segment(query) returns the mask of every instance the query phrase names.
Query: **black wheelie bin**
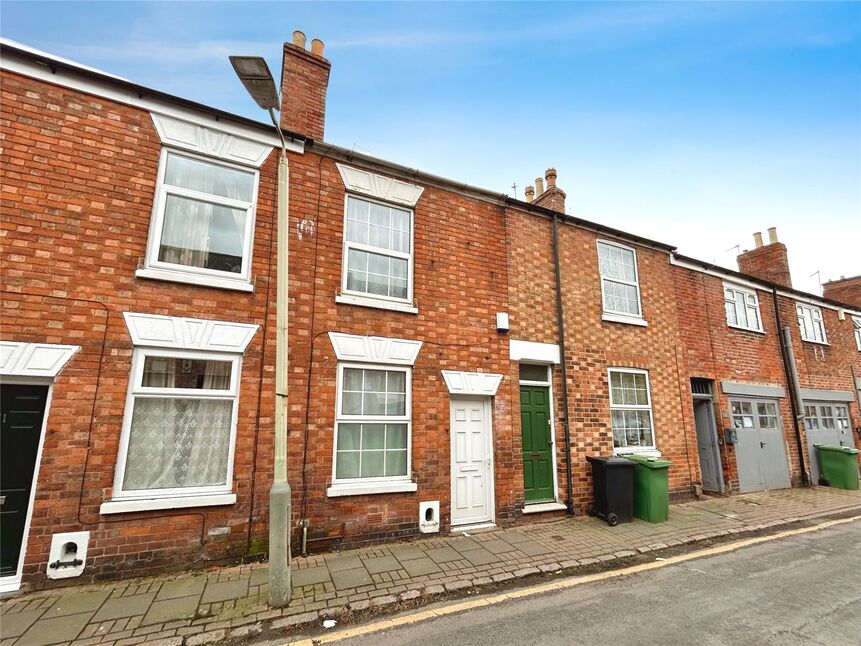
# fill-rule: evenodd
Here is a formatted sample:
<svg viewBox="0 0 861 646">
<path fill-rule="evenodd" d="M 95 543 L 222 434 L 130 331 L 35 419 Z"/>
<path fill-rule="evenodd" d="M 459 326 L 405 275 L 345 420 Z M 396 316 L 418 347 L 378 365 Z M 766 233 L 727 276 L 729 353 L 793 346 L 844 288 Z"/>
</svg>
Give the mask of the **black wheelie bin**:
<svg viewBox="0 0 861 646">
<path fill-rule="evenodd" d="M 592 469 L 593 493 L 593 501 L 586 512 L 591 516 L 597 516 L 605 520 L 609 525 L 614 526 L 620 522 L 624 523 L 631 522 L 633 517 L 633 477 L 635 464 L 627 459 L 619 457 L 587 456 L 587 460 L 591 463 Z"/>
</svg>

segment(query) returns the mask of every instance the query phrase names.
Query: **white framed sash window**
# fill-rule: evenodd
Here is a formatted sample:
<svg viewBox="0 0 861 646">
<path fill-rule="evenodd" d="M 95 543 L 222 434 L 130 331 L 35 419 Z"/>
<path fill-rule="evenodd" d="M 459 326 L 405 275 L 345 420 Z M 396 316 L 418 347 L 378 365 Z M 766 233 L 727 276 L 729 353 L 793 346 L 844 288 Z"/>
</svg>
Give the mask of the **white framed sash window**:
<svg viewBox="0 0 861 646">
<path fill-rule="evenodd" d="M 162 151 L 145 266 L 137 272 L 138 276 L 250 291 L 251 262 L 259 173 L 256 169 L 166 147 Z"/>
<path fill-rule="evenodd" d="M 241 360 L 241 356 L 234 354 L 154 348 L 135 348 L 131 376 L 122 432 L 112 501 L 105 505 L 115 505 L 102 512 L 136 510 L 116 503 L 126 500 L 189 498 L 189 503 L 175 506 L 194 506 L 194 497 L 215 496 L 215 502 L 197 499 L 200 504 L 225 504 L 224 495 L 232 495 L 232 480 Z M 163 508 L 171 505 L 144 506 L 139 508 Z"/>
</svg>

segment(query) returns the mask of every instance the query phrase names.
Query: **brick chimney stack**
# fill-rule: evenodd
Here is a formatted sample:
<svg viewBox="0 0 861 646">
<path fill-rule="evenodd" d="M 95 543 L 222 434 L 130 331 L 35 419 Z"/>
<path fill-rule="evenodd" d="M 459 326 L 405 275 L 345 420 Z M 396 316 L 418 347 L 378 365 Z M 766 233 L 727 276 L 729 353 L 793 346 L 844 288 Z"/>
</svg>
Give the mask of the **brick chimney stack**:
<svg viewBox="0 0 861 646">
<path fill-rule="evenodd" d="M 330 62 L 323 57 L 324 43 L 318 39 L 312 40 L 310 52 L 305 49 L 307 38 L 302 31 L 294 31 L 292 43 L 284 43 L 281 85 L 281 127 L 285 129 L 319 141 L 323 140 L 324 133 L 326 96 L 331 66 Z"/>
<path fill-rule="evenodd" d="M 828 281 L 823 284 L 823 297 L 831 300 L 861 308 L 861 275 L 848 278 L 842 277 L 840 279 Z"/>
<path fill-rule="evenodd" d="M 736 258 L 740 272 L 788 287 L 792 286 L 786 246 L 778 241 L 776 228 L 772 227 L 768 229 L 769 243 L 764 245 L 760 231 L 754 234 L 756 246 L 753 250 L 743 252 Z"/>
<path fill-rule="evenodd" d="M 565 205 L 566 193 L 556 186 L 557 177 L 557 173 L 556 169 L 551 167 L 547 169 L 543 180 L 540 178 L 536 179 L 537 194 L 535 198 L 534 203 L 540 206 L 554 210 L 561 213 L 565 213 Z M 547 185 L 544 189 L 544 181 L 545 179 Z"/>
</svg>

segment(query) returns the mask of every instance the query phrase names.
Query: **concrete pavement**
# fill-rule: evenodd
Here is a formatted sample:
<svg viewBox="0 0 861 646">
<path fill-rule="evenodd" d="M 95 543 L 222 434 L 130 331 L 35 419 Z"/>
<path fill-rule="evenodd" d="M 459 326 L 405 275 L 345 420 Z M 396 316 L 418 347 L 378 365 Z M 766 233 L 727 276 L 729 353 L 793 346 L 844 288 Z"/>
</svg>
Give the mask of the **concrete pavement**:
<svg viewBox="0 0 861 646">
<path fill-rule="evenodd" d="M 574 644 L 616 645 L 663 644 L 777 645 L 806 644 L 857 646 L 861 632 L 861 553 L 861 520 L 817 531 L 761 543 L 724 554 L 699 558 L 666 567 L 553 592 L 498 603 L 337 642 L 346 646 L 504 646 Z"/>
<path fill-rule="evenodd" d="M 345 622 L 365 613 L 394 610 L 521 579 L 557 572 L 576 573 L 578 568 L 717 537 L 736 535 L 806 519 L 861 510 L 861 492 L 819 487 L 812 489 L 793 489 L 710 499 L 672 506 L 669 521 L 658 525 L 639 521 L 610 528 L 601 520 L 583 517 L 569 518 L 466 536 L 442 536 L 298 558 L 294 563 L 294 599 L 287 609 L 270 609 L 267 605 L 267 569 L 265 564 L 220 568 L 179 576 L 120 581 L 102 585 L 35 592 L 4 600 L 0 606 L 0 634 L 3 646 L 42 646 L 65 643 L 129 646 L 144 642 L 161 646 L 193 646 L 230 637 L 247 638 L 268 629 L 288 634 L 298 626 L 334 616 Z"/>
</svg>

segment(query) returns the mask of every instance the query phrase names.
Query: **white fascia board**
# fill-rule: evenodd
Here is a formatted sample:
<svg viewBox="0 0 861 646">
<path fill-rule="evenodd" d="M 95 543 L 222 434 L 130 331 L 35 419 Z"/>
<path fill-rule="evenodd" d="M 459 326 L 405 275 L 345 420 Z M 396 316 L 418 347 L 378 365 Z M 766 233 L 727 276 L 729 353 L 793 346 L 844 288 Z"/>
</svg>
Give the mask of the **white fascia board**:
<svg viewBox="0 0 861 646">
<path fill-rule="evenodd" d="M 514 361 L 530 361 L 539 363 L 560 364 L 560 352 L 558 344 L 544 343 L 512 339 L 509 344 L 509 351 L 510 359 Z"/>
<path fill-rule="evenodd" d="M 0 60 L 0 69 L 30 77 L 47 83 L 64 87 L 141 109 L 149 112 L 163 115 L 280 149 L 281 142 L 275 133 L 269 134 L 237 122 L 230 122 L 202 111 L 192 109 L 163 100 L 146 97 L 118 85 L 124 80 L 117 78 L 114 83 L 108 78 L 101 80 L 91 78 L 65 70 L 58 69 L 54 72 L 43 64 L 9 53 Z M 304 142 L 288 140 L 286 144 L 287 150 L 300 154 L 304 153 Z"/>
</svg>

